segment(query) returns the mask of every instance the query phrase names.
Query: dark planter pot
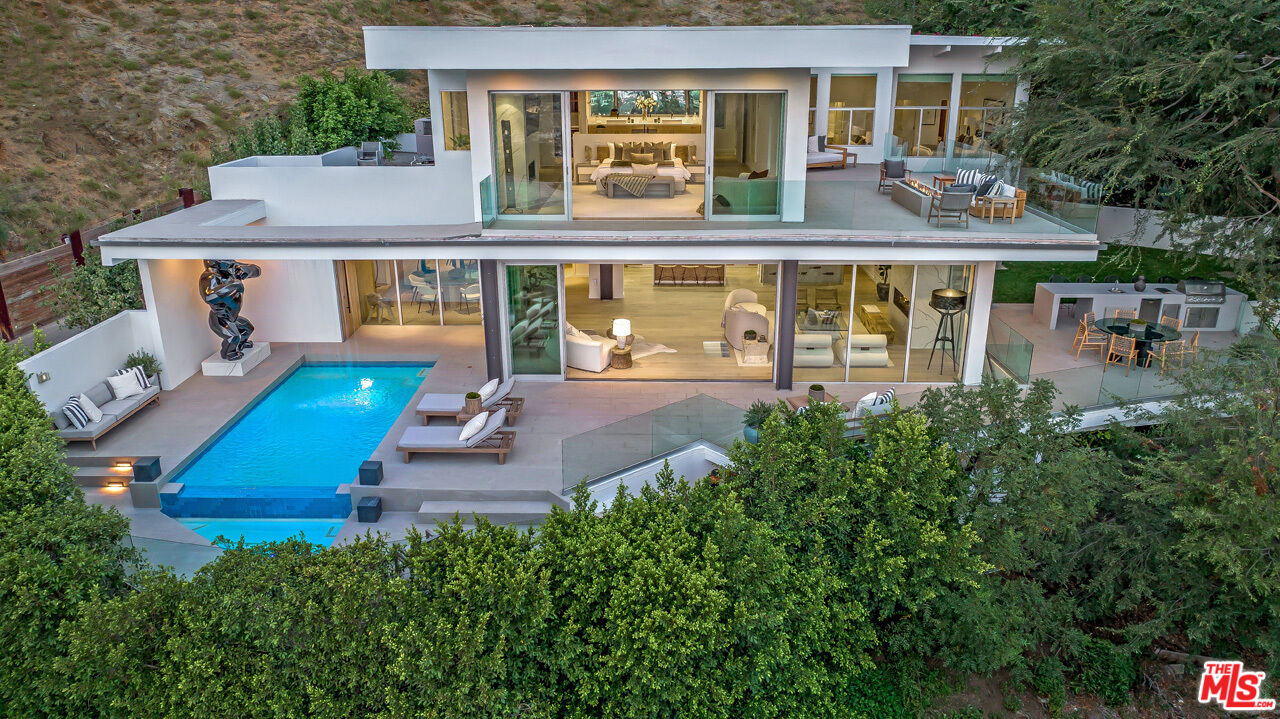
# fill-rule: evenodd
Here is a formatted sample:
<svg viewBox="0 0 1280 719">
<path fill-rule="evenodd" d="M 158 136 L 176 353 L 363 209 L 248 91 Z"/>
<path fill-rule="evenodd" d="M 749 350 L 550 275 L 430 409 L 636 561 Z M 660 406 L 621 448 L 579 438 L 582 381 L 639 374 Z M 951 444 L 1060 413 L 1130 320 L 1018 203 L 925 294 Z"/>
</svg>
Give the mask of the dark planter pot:
<svg viewBox="0 0 1280 719">
<path fill-rule="evenodd" d="M 757 444 L 759 440 L 759 431 L 756 427 L 744 426 L 743 434 L 746 441 L 751 444 Z"/>
<path fill-rule="evenodd" d="M 1135 291 L 1141 292 L 1145 291 L 1147 284 L 1144 276 L 1139 275 L 1135 280 L 1133 284 Z"/>
<path fill-rule="evenodd" d="M 886 281 L 885 283 L 877 283 L 876 287 L 877 297 L 878 301 L 887 302 L 889 298 L 890 286 Z"/>
<path fill-rule="evenodd" d="M 814 386 L 818 388 L 811 387 L 808 392 L 809 397 L 812 399 L 820 402 L 825 400 L 826 391 L 824 386 Z"/>
</svg>

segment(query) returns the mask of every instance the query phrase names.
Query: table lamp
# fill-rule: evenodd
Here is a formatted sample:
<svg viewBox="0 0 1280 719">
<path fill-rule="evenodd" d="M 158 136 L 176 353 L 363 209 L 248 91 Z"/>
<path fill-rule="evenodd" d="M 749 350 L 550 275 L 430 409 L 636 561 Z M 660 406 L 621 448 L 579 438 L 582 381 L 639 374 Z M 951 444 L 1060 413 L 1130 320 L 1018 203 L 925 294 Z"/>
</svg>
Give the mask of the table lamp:
<svg viewBox="0 0 1280 719">
<path fill-rule="evenodd" d="M 631 339 L 631 322 L 627 319 L 618 318 L 613 320 L 612 329 L 614 337 L 617 341 L 619 349 L 626 349 Z"/>
</svg>

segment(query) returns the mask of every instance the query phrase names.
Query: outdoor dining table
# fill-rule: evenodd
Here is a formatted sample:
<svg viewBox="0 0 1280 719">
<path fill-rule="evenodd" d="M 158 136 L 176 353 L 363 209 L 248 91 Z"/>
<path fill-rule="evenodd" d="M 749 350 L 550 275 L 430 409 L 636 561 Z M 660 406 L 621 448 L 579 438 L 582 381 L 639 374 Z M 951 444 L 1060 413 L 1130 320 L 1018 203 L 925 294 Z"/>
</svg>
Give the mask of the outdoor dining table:
<svg viewBox="0 0 1280 719">
<path fill-rule="evenodd" d="M 1095 328 L 1107 334 L 1134 338 L 1137 350 L 1136 360 L 1139 367 L 1146 367 L 1152 343 L 1171 341 L 1181 339 L 1181 332 L 1169 326 L 1157 323 L 1147 322 L 1135 325 L 1142 320 L 1124 318 L 1101 318 L 1094 321 Z"/>
</svg>

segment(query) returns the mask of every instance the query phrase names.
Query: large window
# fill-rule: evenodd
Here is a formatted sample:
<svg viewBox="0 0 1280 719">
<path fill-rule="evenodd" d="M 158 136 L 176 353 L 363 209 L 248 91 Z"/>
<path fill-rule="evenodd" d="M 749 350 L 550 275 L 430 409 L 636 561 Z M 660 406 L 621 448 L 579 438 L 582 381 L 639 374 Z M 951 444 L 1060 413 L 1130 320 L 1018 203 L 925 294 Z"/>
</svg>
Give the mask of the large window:
<svg viewBox="0 0 1280 719">
<path fill-rule="evenodd" d="M 481 325 L 480 284 L 477 260 L 406 259 L 402 260 L 353 260 L 345 262 L 347 291 L 355 301 L 359 324 L 416 325 Z"/>
<path fill-rule="evenodd" d="M 876 75 L 833 75 L 831 79 L 830 104 L 827 143 L 839 145 L 869 145 L 872 141 L 876 87 Z"/>
<path fill-rule="evenodd" d="M 924 382 L 941 381 L 952 381 L 958 378 L 962 370 L 970 307 L 969 297 L 973 275 L 973 265 L 921 265 L 916 268 L 915 292 L 912 303 L 911 350 L 907 380 Z"/>
<path fill-rule="evenodd" d="M 908 156 L 919 157 L 942 156 L 946 153 L 948 110 L 951 88 L 951 74 L 900 74 L 898 78 L 893 127 L 893 135 L 899 152 Z"/>
<path fill-rule="evenodd" d="M 635 102 L 642 97 L 653 99 L 656 105 L 649 112 L 654 115 L 699 115 L 701 105 L 701 92 L 697 90 L 606 90 L 604 91 L 590 91 L 589 96 L 589 105 L 591 114 L 597 116 L 606 116 L 614 114 L 615 109 L 620 116 L 644 114 L 641 108 Z"/>
<path fill-rule="evenodd" d="M 466 91 L 442 91 L 441 96 L 441 112 L 444 136 L 444 149 L 450 151 L 465 151 L 470 150 L 469 120 Z"/>
<path fill-rule="evenodd" d="M 956 156 L 988 156 L 992 151 L 987 135 L 997 126 L 1005 121 L 1013 104 L 1016 91 L 1016 79 L 1013 75 L 999 74 L 966 74 L 962 76 L 960 103 L 957 123 Z"/>
<path fill-rule="evenodd" d="M 534 215 L 561 215 L 566 214 L 564 146 L 562 119 L 562 95 L 558 93 L 492 93 L 496 213 L 505 216 Z"/>
<path fill-rule="evenodd" d="M 781 183 L 784 94 L 779 92 L 743 93 L 719 93 L 715 95 L 713 143 L 712 216 L 739 215 L 778 215 Z"/>
</svg>

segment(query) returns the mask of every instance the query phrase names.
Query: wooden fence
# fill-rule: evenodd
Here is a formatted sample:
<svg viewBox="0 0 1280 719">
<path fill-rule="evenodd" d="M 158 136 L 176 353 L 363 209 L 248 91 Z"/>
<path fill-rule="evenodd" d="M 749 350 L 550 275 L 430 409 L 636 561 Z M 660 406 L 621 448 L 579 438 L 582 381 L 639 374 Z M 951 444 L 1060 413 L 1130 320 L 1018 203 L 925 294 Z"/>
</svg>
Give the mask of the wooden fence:
<svg viewBox="0 0 1280 719">
<path fill-rule="evenodd" d="M 60 278 L 69 274 L 75 264 L 84 264 L 83 247 L 100 236 L 132 224 L 154 218 L 198 203 L 202 200 L 190 188 L 180 188 L 178 198 L 142 209 L 137 209 L 124 213 L 109 221 L 87 229 L 73 231 L 62 236 L 63 244 L 52 248 L 0 264 L 0 335 L 6 340 L 15 339 L 18 334 L 27 332 L 35 325 L 46 326 L 60 319 L 60 315 L 49 303 L 54 293 L 52 287 Z"/>
</svg>

